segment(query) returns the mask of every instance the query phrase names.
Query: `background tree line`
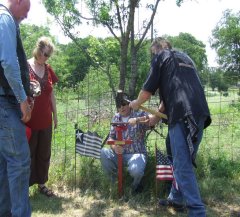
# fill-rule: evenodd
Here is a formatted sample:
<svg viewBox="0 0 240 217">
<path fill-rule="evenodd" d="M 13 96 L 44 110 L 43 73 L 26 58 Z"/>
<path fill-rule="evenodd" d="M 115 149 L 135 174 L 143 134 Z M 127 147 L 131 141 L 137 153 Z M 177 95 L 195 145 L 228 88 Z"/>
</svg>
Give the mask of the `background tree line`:
<svg viewBox="0 0 240 217">
<path fill-rule="evenodd" d="M 65 34 L 72 38 L 72 42 L 65 44 L 59 44 L 50 33 L 50 29 L 47 27 L 24 24 L 21 29 L 22 37 L 28 58 L 30 57 L 34 46 L 38 38 L 43 35 L 51 37 L 55 43 L 56 47 L 56 51 L 50 62 L 60 79 L 59 88 L 70 87 L 76 87 L 87 78 L 91 80 L 91 76 L 98 76 L 102 83 L 101 88 L 114 92 L 119 88 L 125 89 L 133 98 L 139 90 L 147 75 L 151 59 L 151 54 L 149 49 L 152 39 L 148 39 L 144 33 L 151 28 L 152 20 L 148 21 L 149 26 L 144 28 L 140 38 L 137 34 L 132 34 L 135 28 L 131 25 L 130 33 L 126 33 L 127 29 L 121 29 L 121 24 L 120 20 L 123 18 L 124 26 L 130 25 L 129 22 L 134 20 L 128 12 L 129 7 L 143 7 L 138 0 L 134 5 L 114 4 L 120 1 L 114 1 L 109 5 L 104 1 L 95 1 L 94 5 L 89 3 L 88 6 L 92 9 L 93 21 L 97 24 L 101 24 L 112 30 L 112 36 L 107 38 L 98 38 L 90 36 L 82 39 L 72 32 L 75 27 L 81 23 L 82 16 L 76 8 L 76 6 L 71 0 L 71 4 L 67 1 L 45 1 L 46 7 L 51 14 L 53 14 L 62 26 Z M 231 85 L 237 86 L 240 69 L 240 12 L 235 14 L 228 10 L 226 10 L 218 24 L 212 32 L 212 36 L 210 40 L 211 47 L 217 50 L 219 67 L 208 67 L 206 48 L 205 44 L 197 39 L 189 33 L 181 33 L 177 36 L 164 36 L 172 43 L 173 47 L 186 53 L 194 60 L 203 84 L 208 86 L 215 90 L 226 92 Z M 149 4 L 145 7 L 150 8 L 154 19 L 153 11 L 157 9 L 157 5 Z M 123 12 L 115 14 L 111 11 L 117 9 Z M 66 8 L 59 4 L 68 4 Z M 114 31 L 120 31 L 120 34 L 115 33 Z M 73 14 L 72 19 L 67 19 Z M 122 14 L 125 9 L 126 15 Z"/>
</svg>

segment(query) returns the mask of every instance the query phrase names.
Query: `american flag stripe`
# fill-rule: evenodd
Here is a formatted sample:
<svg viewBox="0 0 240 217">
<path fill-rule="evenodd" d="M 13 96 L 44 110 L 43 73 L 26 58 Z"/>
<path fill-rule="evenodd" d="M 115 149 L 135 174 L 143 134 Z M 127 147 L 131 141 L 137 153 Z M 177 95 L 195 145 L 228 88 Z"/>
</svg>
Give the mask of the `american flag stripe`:
<svg viewBox="0 0 240 217">
<path fill-rule="evenodd" d="M 156 179 L 159 180 L 168 180 L 173 181 L 173 184 L 178 191 L 178 186 L 174 176 L 172 163 L 170 161 L 161 151 L 156 148 Z"/>
<path fill-rule="evenodd" d="M 172 180 L 174 179 L 173 175 L 172 166 L 168 165 L 157 165 L 156 168 L 156 178 L 160 180 Z"/>
<path fill-rule="evenodd" d="M 161 176 L 163 175 L 158 175 L 155 177 L 159 180 L 163 180 L 167 181 L 171 180 L 169 181 L 173 180 L 173 177 L 171 175 L 167 176 L 168 175 Z"/>
<path fill-rule="evenodd" d="M 164 169 L 168 170 L 172 172 L 172 166 L 170 165 L 157 165 L 156 168 L 159 169 Z"/>
</svg>

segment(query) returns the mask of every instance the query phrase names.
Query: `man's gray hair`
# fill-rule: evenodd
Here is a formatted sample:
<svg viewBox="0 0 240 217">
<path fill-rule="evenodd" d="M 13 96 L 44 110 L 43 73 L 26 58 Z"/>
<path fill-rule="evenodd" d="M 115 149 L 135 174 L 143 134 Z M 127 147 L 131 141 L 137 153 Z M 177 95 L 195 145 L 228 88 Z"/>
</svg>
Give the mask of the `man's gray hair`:
<svg viewBox="0 0 240 217">
<path fill-rule="evenodd" d="M 164 38 L 160 37 L 159 37 L 155 39 L 154 40 L 151 45 L 152 48 L 153 46 L 161 50 L 166 49 L 172 49 L 172 46 L 169 41 Z"/>
</svg>

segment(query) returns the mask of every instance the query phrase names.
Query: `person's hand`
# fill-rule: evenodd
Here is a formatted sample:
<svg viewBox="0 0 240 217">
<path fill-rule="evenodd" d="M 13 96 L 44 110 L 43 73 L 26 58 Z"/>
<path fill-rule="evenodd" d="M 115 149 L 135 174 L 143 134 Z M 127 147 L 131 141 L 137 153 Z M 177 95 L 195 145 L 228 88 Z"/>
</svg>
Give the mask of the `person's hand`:
<svg viewBox="0 0 240 217">
<path fill-rule="evenodd" d="M 128 122 L 131 126 L 135 126 L 138 122 L 138 119 L 136 118 L 130 118 L 128 121 Z"/>
<path fill-rule="evenodd" d="M 135 125 L 140 123 L 141 124 L 149 124 L 149 116 L 141 116 L 143 117 L 130 118 L 128 121 L 128 122 L 131 126 L 135 126 Z"/>
<path fill-rule="evenodd" d="M 28 102 L 28 100 L 26 100 L 20 103 L 20 108 L 22 113 L 22 117 L 21 119 L 23 123 L 25 123 L 29 121 L 31 117 L 31 111 L 32 111 L 30 106 Z"/>
<path fill-rule="evenodd" d="M 34 98 L 32 97 L 28 97 L 27 101 L 28 99 L 28 103 L 32 112 L 34 105 Z"/>
<path fill-rule="evenodd" d="M 138 110 L 140 106 L 139 102 L 137 101 L 139 100 L 134 100 L 129 103 L 129 107 L 135 110 Z"/>
<path fill-rule="evenodd" d="M 159 110 L 158 108 L 159 112 L 162 112 L 162 114 L 165 110 L 165 106 L 163 102 L 162 100 L 159 106 Z"/>
<path fill-rule="evenodd" d="M 116 154 L 122 154 L 123 152 L 123 147 L 119 145 L 112 145 L 112 148 Z"/>
<path fill-rule="evenodd" d="M 154 126 L 161 120 L 158 116 L 154 115 L 150 115 L 149 118 L 149 126 Z"/>
</svg>

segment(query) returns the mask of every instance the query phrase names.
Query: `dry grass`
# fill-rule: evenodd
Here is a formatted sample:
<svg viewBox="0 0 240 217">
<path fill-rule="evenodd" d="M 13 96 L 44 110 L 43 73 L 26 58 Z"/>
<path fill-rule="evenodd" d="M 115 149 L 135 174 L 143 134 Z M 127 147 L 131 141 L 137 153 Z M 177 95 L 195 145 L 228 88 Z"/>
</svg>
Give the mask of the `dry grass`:
<svg viewBox="0 0 240 217">
<path fill-rule="evenodd" d="M 30 196 L 32 207 L 33 214 L 31 215 L 34 217 L 56 217 L 54 216 L 63 217 L 97 217 L 101 216 L 112 217 L 149 217 L 160 216 L 165 217 L 176 216 L 180 217 L 187 216 L 187 212 L 181 213 L 176 213 L 172 210 L 168 209 L 156 209 L 156 204 L 154 200 L 147 203 L 142 203 L 141 195 L 134 196 L 128 199 L 125 198 L 122 200 L 108 198 L 102 199 L 98 193 L 94 194 L 85 193 L 85 194 L 75 191 L 73 192 L 63 188 L 59 189 L 55 188 L 55 192 L 57 196 L 53 198 L 47 198 L 36 191 L 32 191 Z M 228 204 L 220 202 L 212 201 L 207 205 L 207 216 L 212 217 L 240 217 L 240 198 L 236 198 L 236 201 L 232 201 L 232 203 Z"/>
</svg>

